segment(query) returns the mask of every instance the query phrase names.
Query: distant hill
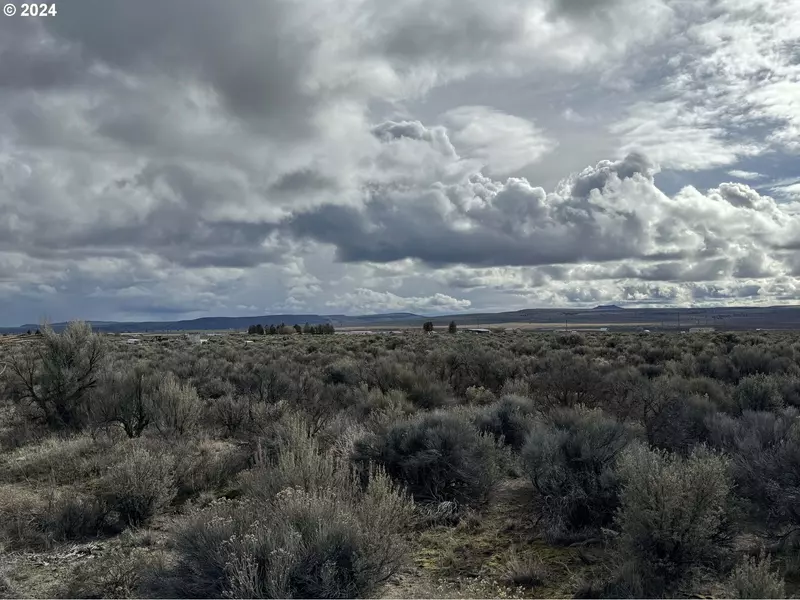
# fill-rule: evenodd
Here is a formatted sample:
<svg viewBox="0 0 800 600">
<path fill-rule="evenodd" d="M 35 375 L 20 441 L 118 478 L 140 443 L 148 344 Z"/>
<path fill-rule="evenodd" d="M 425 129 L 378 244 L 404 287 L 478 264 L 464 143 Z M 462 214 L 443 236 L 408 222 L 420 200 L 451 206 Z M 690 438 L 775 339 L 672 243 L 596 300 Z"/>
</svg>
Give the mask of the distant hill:
<svg viewBox="0 0 800 600">
<path fill-rule="evenodd" d="M 206 317 L 197 319 L 165 322 L 118 322 L 98 321 L 90 322 L 95 330 L 114 333 L 176 332 L 181 331 L 246 331 L 250 325 L 309 324 L 331 323 L 337 328 L 403 327 L 420 328 L 425 321 L 432 320 L 437 328 L 446 326 L 453 320 L 460 326 L 519 325 L 529 324 L 538 328 L 559 330 L 566 327 L 565 314 L 570 328 L 594 328 L 607 327 L 611 330 L 639 330 L 645 327 L 653 331 L 684 329 L 691 327 L 706 326 L 724 330 L 782 329 L 800 330 L 800 306 L 683 308 L 623 308 L 613 305 L 605 305 L 589 309 L 529 309 L 497 313 L 479 313 L 426 316 L 406 312 L 364 315 L 343 315 L 289 314 L 235 317 Z M 27 330 L 35 331 L 39 325 L 27 324 L 18 327 L 0 328 L 0 333 L 23 333 Z M 52 325 L 57 331 L 63 329 L 65 322 Z"/>
<path fill-rule="evenodd" d="M 268 326 L 284 324 L 289 325 L 309 323 L 313 325 L 329 323 L 341 327 L 358 327 L 367 324 L 394 323 L 407 320 L 423 319 L 423 317 L 410 313 L 391 313 L 383 314 L 356 316 L 341 315 L 287 314 L 238 317 L 205 317 L 196 319 L 165 322 L 154 321 L 138 322 L 88 321 L 94 330 L 111 333 L 135 333 L 189 331 L 245 331 L 250 325 L 259 324 Z M 0 333 L 23 333 L 29 330 L 34 331 L 39 328 L 39 324 L 25 324 L 18 327 L 0 328 Z M 50 324 L 54 330 L 61 331 L 68 323 L 63 322 Z"/>
</svg>

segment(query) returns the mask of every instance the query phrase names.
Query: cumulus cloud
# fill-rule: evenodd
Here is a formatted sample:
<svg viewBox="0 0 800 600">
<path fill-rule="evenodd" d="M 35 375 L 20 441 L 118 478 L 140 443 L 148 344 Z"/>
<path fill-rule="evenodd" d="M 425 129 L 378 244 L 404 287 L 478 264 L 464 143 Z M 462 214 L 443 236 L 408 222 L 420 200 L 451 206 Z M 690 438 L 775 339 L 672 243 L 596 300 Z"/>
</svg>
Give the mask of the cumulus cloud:
<svg viewBox="0 0 800 600">
<path fill-rule="evenodd" d="M 705 194 L 689 187 L 673 198 L 662 193 L 653 182 L 655 170 L 644 155 L 632 154 L 619 161 L 604 161 L 562 181 L 553 193 L 517 177 L 500 182 L 478 174 L 453 185 L 421 185 L 413 189 L 376 185 L 362 209 L 329 205 L 294 215 L 281 224 L 295 235 L 336 246 L 340 260 L 348 262 L 418 259 L 432 266 L 463 264 L 475 267 L 511 265 L 535 265 L 632 260 L 650 262 L 729 258 L 740 248 L 749 253 L 754 245 L 768 252 L 776 240 L 793 238 L 798 221 L 782 212 L 773 199 L 762 196 L 745 184 L 723 184 Z"/>
</svg>

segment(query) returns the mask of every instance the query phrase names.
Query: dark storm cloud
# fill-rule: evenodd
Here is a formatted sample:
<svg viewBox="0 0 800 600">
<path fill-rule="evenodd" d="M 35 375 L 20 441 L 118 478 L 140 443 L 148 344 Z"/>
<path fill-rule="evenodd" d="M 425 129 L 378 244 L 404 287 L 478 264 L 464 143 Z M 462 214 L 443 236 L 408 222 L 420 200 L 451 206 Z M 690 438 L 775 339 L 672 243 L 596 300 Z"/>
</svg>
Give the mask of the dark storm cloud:
<svg viewBox="0 0 800 600">
<path fill-rule="evenodd" d="M 602 11 L 606 11 L 618 5 L 623 0 L 552 0 L 549 13 L 553 17 L 561 17 L 566 16 L 574 18 L 582 18 L 587 16 L 596 14 Z"/>
<path fill-rule="evenodd" d="M 303 115 L 307 115 L 323 97 L 313 91 L 304 89 L 304 82 L 310 71 L 317 41 L 305 31 L 313 23 L 294 20 L 290 3 L 280 0 L 267 2 L 225 3 L 214 0 L 138 0 L 134 2 L 99 0 L 84 0 L 74 3 L 55 19 L 49 19 L 46 25 L 57 40 L 82 57 L 84 66 L 97 63 L 127 72 L 143 75 L 169 75 L 177 86 L 190 79 L 207 82 L 233 114 L 264 124 L 272 135 L 287 132 L 287 128 L 297 133 L 305 129 Z"/>
<path fill-rule="evenodd" d="M 425 61 L 450 63 L 473 59 L 479 63 L 496 58 L 510 45 L 523 39 L 526 31 L 524 21 L 518 17 L 524 12 L 525 2 L 515 0 L 492 4 L 475 0 L 443 0 L 433 3 L 416 0 L 403 10 L 397 10 L 382 28 L 379 22 L 371 38 L 372 50 L 405 63 L 415 63 Z M 371 0 L 375 5 L 383 0 Z"/>
<path fill-rule="evenodd" d="M 87 65 L 78 48 L 52 38 L 43 30 L 45 18 L 36 19 L 4 18 L 0 20 L 0 91 L 6 89 L 30 89 L 43 91 L 69 86 L 87 77 Z"/>
<path fill-rule="evenodd" d="M 124 256 L 128 251 L 137 249 L 157 254 L 171 262 L 189 267 L 248 267 L 281 260 L 281 252 L 263 244 L 275 227 L 266 224 L 213 216 L 215 211 L 229 203 L 233 196 L 247 194 L 248 190 L 240 185 L 224 171 L 215 173 L 203 172 L 180 164 L 151 162 L 133 177 L 119 179 L 105 189 L 96 191 L 97 205 L 115 207 L 113 211 L 98 211 L 86 225 L 79 224 L 86 215 L 71 215 L 72 206 L 59 204 L 57 199 L 50 198 L 52 187 L 30 178 L 27 186 L 15 189 L 16 197 L 26 199 L 29 207 L 43 206 L 46 201 L 52 202 L 53 214 L 30 213 L 36 220 L 36 229 L 32 230 L 26 220 L 0 220 L 0 250 L 19 250 L 36 257 L 73 256 Z M 138 199 L 151 203 L 151 207 L 144 211 L 137 204 Z M 65 224 L 62 218 L 68 213 L 72 222 Z M 24 224 L 22 228 L 9 227 L 15 222 Z M 25 205 L 15 208 L 24 216 Z M 130 214 L 129 218 L 119 218 L 126 212 Z"/>
<path fill-rule="evenodd" d="M 271 191 L 289 193 L 319 190 L 325 190 L 337 188 L 337 183 L 335 179 L 323 175 L 311 169 L 303 169 L 282 175 L 275 183 L 270 186 Z"/>
</svg>

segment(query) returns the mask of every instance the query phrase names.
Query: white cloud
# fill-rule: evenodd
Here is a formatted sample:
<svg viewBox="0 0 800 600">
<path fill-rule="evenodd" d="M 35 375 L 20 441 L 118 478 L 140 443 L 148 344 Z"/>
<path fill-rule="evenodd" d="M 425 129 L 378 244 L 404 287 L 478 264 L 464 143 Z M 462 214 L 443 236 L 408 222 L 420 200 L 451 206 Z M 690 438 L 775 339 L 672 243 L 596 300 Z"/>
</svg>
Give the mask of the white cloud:
<svg viewBox="0 0 800 600">
<path fill-rule="evenodd" d="M 645 153 L 664 169 L 695 171 L 736 164 L 741 158 L 760 154 L 766 145 L 742 139 L 731 139 L 731 134 L 722 123 L 716 123 L 718 116 L 700 106 L 690 106 L 679 101 L 641 102 L 629 108 L 627 117 L 609 126 L 610 131 L 621 138 L 621 152 L 641 151 Z"/>
<path fill-rule="evenodd" d="M 537 161 L 556 146 L 555 141 L 548 138 L 545 133 L 528 120 L 501 112 L 484 106 L 462 106 L 451 110 L 442 115 L 442 119 L 448 128 L 449 136 L 460 156 L 476 159 L 491 172 L 498 175 L 506 175 L 517 171 L 529 164 Z"/>
<path fill-rule="evenodd" d="M 749 180 L 754 180 L 763 179 L 765 176 L 757 172 L 756 172 L 735 169 L 728 171 L 728 174 L 733 177 L 740 179 Z"/>
</svg>

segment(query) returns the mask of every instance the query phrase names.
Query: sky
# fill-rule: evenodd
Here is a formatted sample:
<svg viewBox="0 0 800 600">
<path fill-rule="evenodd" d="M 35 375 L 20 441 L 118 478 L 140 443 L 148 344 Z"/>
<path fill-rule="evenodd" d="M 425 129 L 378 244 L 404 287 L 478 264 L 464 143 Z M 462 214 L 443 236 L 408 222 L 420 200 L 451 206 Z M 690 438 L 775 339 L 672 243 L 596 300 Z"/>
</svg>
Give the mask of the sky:
<svg viewBox="0 0 800 600">
<path fill-rule="evenodd" d="M 46 319 L 158 320 L 279 313 L 359 314 L 407 311 L 430 315 L 543 307 L 749 305 L 794 304 L 800 295 L 800 20 L 797 0 L 135 0 L 71 0 L 58 2 L 56 17 L 0 17 L 0 327 Z"/>
</svg>

